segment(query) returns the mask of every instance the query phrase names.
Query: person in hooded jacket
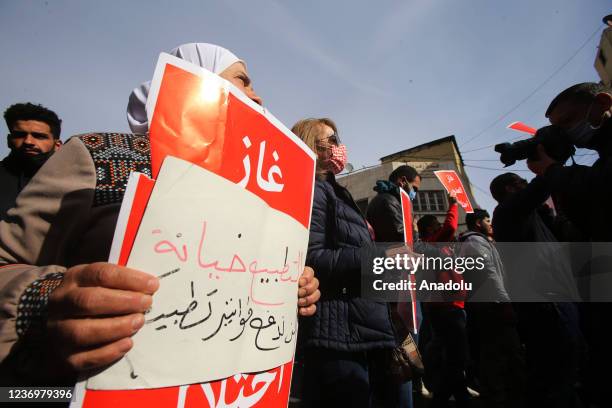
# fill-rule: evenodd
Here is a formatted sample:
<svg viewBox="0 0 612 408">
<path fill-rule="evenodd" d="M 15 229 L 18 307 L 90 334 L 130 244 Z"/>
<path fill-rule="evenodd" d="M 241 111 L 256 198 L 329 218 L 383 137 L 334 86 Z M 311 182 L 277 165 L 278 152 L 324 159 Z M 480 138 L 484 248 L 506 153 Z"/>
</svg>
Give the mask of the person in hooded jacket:
<svg viewBox="0 0 612 408">
<path fill-rule="evenodd" d="M 336 175 L 342 171 L 346 162 L 346 147 L 340 143 L 336 126 L 331 119 L 301 119 L 291 130 L 317 154 L 317 166 L 310 234 L 306 264 L 316 270 L 320 282 L 321 298 L 316 315 L 301 320 L 299 346 L 303 349 L 304 377 L 302 405 L 309 407 L 369 407 L 376 398 L 384 406 L 394 406 L 398 405 L 397 394 L 386 392 L 378 386 L 390 383 L 384 376 L 385 358 L 397 344 L 387 304 L 371 301 L 360 296 L 362 255 L 375 246 L 367 222 L 347 189 L 336 182 Z"/>
<path fill-rule="evenodd" d="M 413 167 L 406 165 L 402 165 L 397 168 L 389 175 L 388 180 L 378 180 L 374 189 L 378 194 L 370 201 L 367 210 L 367 220 L 372 225 L 377 242 L 404 242 L 404 229 L 400 196 L 400 188 L 407 192 L 412 200 L 414 199 L 421 183 L 421 177 Z"/>
</svg>

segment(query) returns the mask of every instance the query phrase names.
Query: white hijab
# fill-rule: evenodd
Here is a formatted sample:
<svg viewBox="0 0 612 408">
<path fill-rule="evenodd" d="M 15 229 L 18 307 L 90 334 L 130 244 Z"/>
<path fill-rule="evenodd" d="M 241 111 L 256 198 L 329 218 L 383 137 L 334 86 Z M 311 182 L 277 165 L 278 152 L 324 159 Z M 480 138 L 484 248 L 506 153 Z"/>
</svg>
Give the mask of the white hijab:
<svg viewBox="0 0 612 408">
<path fill-rule="evenodd" d="M 170 54 L 187 61 L 198 65 L 218 75 L 235 62 L 244 62 L 227 49 L 216 45 L 205 43 L 187 43 L 179 46 L 171 50 Z M 134 89 L 130 95 L 127 110 L 127 119 L 132 132 L 139 134 L 144 134 L 148 132 L 148 120 L 145 108 L 151 83 L 152 82 L 148 81 L 143 83 L 138 87 Z"/>
</svg>

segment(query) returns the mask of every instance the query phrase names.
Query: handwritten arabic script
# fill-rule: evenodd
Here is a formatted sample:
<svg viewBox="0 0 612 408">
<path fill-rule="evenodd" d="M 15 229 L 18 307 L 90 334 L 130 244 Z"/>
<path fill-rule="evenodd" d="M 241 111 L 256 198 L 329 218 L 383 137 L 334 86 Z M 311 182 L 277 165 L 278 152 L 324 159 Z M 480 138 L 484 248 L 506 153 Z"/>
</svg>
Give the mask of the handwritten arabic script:
<svg viewBox="0 0 612 408">
<path fill-rule="evenodd" d="M 297 329 L 297 282 L 304 265 L 304 253 L 308 240 L 308 230 L 293 218 L 270 207 L 256 195 L 225 179 L 184 161 L 170 157 L 164 162 L 139 230 L 128 266 L 155 274 L 160 278 L 160 288 L 154 297 L 153 305 L 145 316 L 145 325 L 134 337 L 134 347 L 125 358 L 88 382 L 88 388 L 100 389 L 153 388 L 205 382 L 228 377 L 238 373 L 263 371 L 292 361 Z"/>
</svg>

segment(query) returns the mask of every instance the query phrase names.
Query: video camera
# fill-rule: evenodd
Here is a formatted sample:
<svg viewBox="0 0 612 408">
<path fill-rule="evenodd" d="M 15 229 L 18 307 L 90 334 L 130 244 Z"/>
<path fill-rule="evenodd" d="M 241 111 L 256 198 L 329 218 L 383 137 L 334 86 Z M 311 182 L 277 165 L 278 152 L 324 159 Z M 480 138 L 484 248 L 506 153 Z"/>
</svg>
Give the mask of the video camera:
<svg viewBox="0 0 612 408">
<path fill-rule="evenodd" d="M 503 143 L 495 145 L 494 150 L 500 154 L 500 161 L 507 167 L 515 164 L 517 160 L 533 159 L 537 159 L 537 152 L 536 148 L 538 144 L 542 144 L 547 154 L 552 158 L 561 163 L 565 163 L 576 151 L 575 147 L 565 132 L 559 127 L 550 125 L 540 128 L 532 138 L 512 143 Z"/>
</svg>

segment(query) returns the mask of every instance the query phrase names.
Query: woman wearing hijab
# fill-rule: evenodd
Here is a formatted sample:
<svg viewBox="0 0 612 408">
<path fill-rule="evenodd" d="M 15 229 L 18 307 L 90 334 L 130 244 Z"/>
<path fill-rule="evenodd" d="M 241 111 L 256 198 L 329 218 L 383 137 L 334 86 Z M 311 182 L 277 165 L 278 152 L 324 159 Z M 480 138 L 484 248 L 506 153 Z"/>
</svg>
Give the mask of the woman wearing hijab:
<svg viewBox="0 0 612 408">
<path fill-rule="evenodd" d="M 10 210 L 10 222 L 0 221 L 0 266 L 4 266 L 0 275 L 0 308 L 3 314 L 0 325 L 0 378 L 8 385 L 44 384 L 49 385 L 67 385 L 89 370 L 100 369 L 122 358 L 133 346 L 132 336 L 144 326 L 144 314 L 151 304 L 153 294 L 159 287 L 158 278 L 147 273 L 107 262 L 117 219 L 124 195 L 129 173 L 136 170 L 151 175 L 150 146 L 148 136 L 117 133 L 89 133 L 72 137 L 57 153 L 52 156 L 20 194 L 15 207 Z M 174 55 L 184 57 L 220 74 L 256 102 L 262 102 L 253 90 L 244 63 L 224 48 L 208 44 L 188 44 L 173 50 Z M 314 314 L 319 296 L 318 283 L 311 268 L 305 268 L 299 282 L 298 310 L 301 317 Z M 142 85 L 130 99 L 129 116 L 140 133 L 147 131 L 147 121 L 144 112 L 148 86 Z"/>
<path fill-rule="evenodd" d="M 220 46 L 206 43 L 187 43 L 170 50 L 169 54 L 202 67 L 214 73 L 227 80 L 237 87 L 249 98 L 261 105 L 263 101 L 255 92 L 247 72 L 246 63 L 241 60 L 230 51 Z M 152 81 L 146 81 L 133 90 L 129 98 L 127 110 L 127 119 L 132 132 L 136 134 L 146 134 L 148 130 L 148 120 L 145 108 L 150 87 Z"/>
<path fill-rule="evenodd" d="M 306 264 L 314 268 L 320 281 L 322 296 L 316 315 L 301 321 L 299 343 L 304 352 L 304 386 L 302 392 L 302 400 L 306 407 L 338 406 L 369 407 L 373 396 L 377 402 L 386 407 L 398 405 L 399 394 L 388 388 L 390 381 L 384 374 L 385 358 L 396 345 L 395 337 L 387 305 L 360 297 L 361 273 L 361 258 L 364 249 L 373 247 L 373 240 L 366 221 L 348 190 L 336 182 L 335 176 L 342 171 L 346 163 L 346 147 L 340 143 L 336 126 L 331 119 L 301 119 L 291 130 L 317 154 L 317 166 L 310 234 Z"/>
</svg>

